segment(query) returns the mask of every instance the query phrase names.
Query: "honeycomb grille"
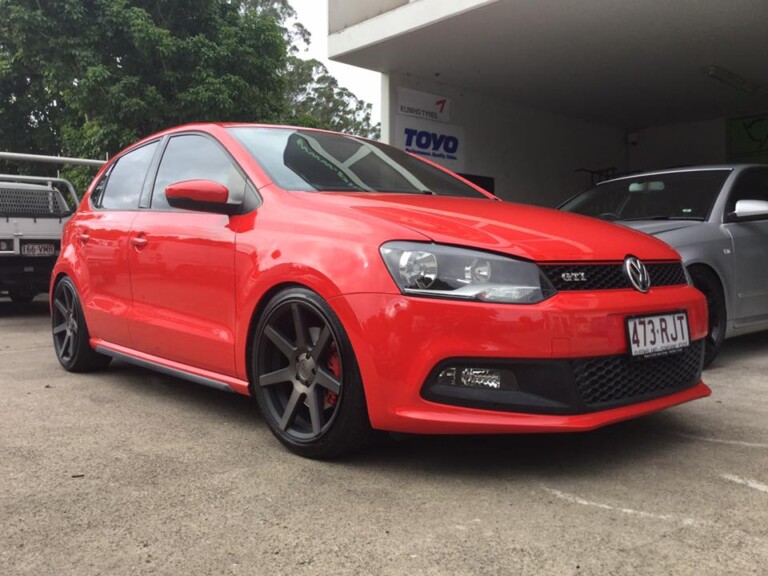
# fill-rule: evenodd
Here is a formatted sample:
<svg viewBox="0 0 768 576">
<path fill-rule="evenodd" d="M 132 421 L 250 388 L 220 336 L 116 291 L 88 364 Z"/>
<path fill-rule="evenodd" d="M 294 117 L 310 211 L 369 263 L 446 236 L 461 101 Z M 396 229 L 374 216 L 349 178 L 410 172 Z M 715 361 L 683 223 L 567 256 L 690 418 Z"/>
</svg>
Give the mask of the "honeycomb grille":
<svg viewBox="0 0 768 576">
<path fill-rule="evenodd" d="M 40 190 L 0 188 L 0 213 L 4 216 L 61 216 L 67 214 L 67 209 L 56 190 Z"/>
<path fill-rule="evenodd" d="M 625 289 L 633 288 L 624 272 L 623 264 L 616 264 L 568 264 L 544 265 L 540 266 L 544 274 L 558 291 Z M 646 264 L 652 286 L 670 286 L 686 284 L 686 277 L 681 262 L 655 263 Z M 583 281 L 567 281 L 562 277 L 568 274 L 582 275 L 587 279 Z"/>
<path fill-rule="evenodd" d="M 685 272 L 681 263 L 660 263 L 658 264 L 651 264 L 647 265 L 651 286 L 666 286 L 683 285 L 687 283 Z"/>
<path fill-rule="evenodd" d="M 694 384 L 699 380 L 702 370 L 704 354 L 704 339 L 693 342 L 683 352 L 662 357 L 647 359 L 633 359 L 626 355 L 585 359 L 571 361 L 578 393 L 584 403 L 591 408 L 603 408 L 607 405 L 618 405 L 673 392 L 677 389 L 684 389 Z"/>
</svg>

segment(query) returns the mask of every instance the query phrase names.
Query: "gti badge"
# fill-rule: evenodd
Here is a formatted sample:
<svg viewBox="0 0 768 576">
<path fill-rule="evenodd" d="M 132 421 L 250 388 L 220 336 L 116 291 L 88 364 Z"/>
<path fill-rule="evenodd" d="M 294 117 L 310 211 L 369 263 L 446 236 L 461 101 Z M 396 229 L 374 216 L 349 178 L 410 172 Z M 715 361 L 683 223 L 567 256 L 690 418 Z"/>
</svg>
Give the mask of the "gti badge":
<svg viewBox="0 0 768 576">
<path fill-rule="evenodd" d="M 637 257 L 631 256 L 627 256 L 624 263 L 624 271 L 633 287 L 640 292 L 646 293 L 650 288 L 650 280 L 649 275 L 645 266 Z"/>
<path fill-rule="evenodd" d="M 567 272 L 561 274 L 562 280 L 568 282 L 586 282 L 587 280 L 586 274 L 583 272 Z"/>
</svg>

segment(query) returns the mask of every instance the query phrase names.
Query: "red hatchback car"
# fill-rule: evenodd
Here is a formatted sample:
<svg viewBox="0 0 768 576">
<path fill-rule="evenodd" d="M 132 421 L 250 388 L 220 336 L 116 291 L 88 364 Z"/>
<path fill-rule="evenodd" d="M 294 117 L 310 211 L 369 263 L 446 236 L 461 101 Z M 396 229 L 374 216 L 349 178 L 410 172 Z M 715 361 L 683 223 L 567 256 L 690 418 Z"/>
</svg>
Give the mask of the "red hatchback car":
<svg viewBox="0 0 768 576">
<path fill-rule="evenodd" d="M 709 395 L 701 376 L 707 322 L 705 298 L 693 288 L 677 253 L 652 237 L 591 218 L 500 201 L 444 169 L 383 144 L 346 135 L 299 128 L 230 124 L 180 126 L 145 139 L 116 156 L 100 171 L 66 229 L 51 285 L 53 338 L 59 363 L 72 372 L 101 368 L 117 358 L 189 380 L 257 398 L 266 421 L 279 440 L 292 451 L 308 457 L 332 457 L 360 447 L 376 430 L 418 433 L 506 433 L 583 431 Z"/>
</svg>

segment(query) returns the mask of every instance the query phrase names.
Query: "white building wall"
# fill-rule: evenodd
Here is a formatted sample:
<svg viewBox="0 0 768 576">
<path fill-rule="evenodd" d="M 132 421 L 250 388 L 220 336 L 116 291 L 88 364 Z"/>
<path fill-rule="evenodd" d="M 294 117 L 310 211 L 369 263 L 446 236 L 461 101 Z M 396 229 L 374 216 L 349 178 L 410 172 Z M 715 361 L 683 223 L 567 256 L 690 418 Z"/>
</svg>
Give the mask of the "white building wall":
<svg viewBox="0 0 768 576">
<path fill-rule="evenodd" d="M 653 127 L 629 135 L 629 167 L 631 171 L 651 170 L 669 167 L 727 162 L 726 119 L 717 119 L 709 121 Z"/>
<path fill-rule="evenodd" d="M 627 170 L 627 156 L 626 137 L 623 130 L 529 109 L 501 100 L 442 85 L 427 79 L 393 74 L 383 80 L 383 102 L 382 135 L 387 142 L 397 143 L 398 112 L 396 108 L 398 86 L 435 94 L 449 98 L 451 110 L 450 124 L 464 127 L 464 172 L 495 178 L 496 194 L 503 199 L 532 204 L 555 206 L 577 192 L 591 185 L 591 176 L 575 171 L 581 169 L 595 170 L 613 168 L 621 172 Z"/>
</svg>

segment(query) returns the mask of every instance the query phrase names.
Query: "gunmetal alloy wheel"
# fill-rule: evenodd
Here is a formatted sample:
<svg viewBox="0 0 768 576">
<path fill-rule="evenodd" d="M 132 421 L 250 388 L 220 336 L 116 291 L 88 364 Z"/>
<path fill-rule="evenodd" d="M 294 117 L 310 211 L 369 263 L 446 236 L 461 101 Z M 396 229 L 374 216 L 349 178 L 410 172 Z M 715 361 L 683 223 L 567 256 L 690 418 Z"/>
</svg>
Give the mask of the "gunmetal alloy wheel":
<svg viewBox="0 0 768 576">
<path fill-rule="evenodd" d="M 90 337 L 75 286 L 68 277 L 64 277 L 55 287 L 52 305 L 52 330 L 55 353 L 61 365 L 70 372 L 85 372 L 99 369 L 108 365 L 111 359 L 106 356 L 96 353 L 90 346 Z"/>
<path fill-rule="evenodd" d="M 57 356 L 62 364 L 71 363 L 74 359 L 80 334 L 79 318 L 77 306 L 77 298 L 73 286 L 68 282 L 61 282 L 57 287 L 54 298 L 53 307 L 53 336 Z"/>
<path fill-rule="evenodd" d="M 316 294 L 306 289 L 295 288 L 282 291 L 267 305 L 257 328 L 253 352 L 254 375 L 252 385 L 267 423 L 279 440 L 291 450 L 303 456 L 321 458 L 337 456 L 356 449 L 366 441 L 370 429 L 361 381 L 350 343 L 340 322 L 326 302 Z"/>
</svg>

